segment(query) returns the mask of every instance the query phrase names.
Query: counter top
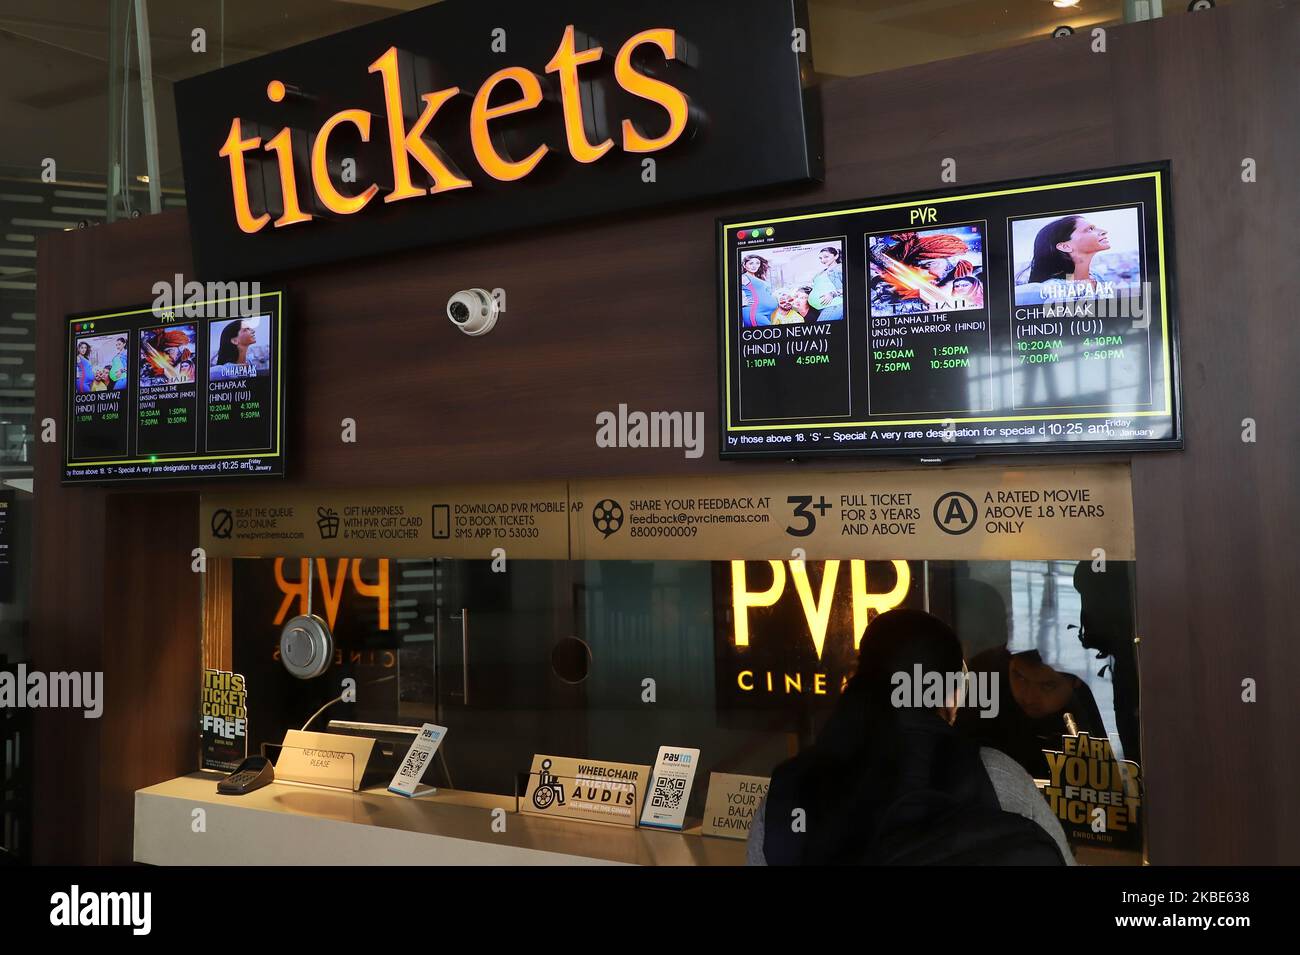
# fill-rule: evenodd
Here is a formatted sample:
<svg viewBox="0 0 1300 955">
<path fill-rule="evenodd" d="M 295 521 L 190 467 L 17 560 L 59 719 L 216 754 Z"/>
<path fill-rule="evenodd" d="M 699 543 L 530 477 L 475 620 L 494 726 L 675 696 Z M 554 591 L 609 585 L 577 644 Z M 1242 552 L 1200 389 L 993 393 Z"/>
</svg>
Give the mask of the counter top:
<svg viewBox="0 0 1300 955">
<path fill-rule="evenodd" d="M 702 836 L 697 828 L 680 833 L 545 818 L 514 813 L 514 797 L 444 790 L 410 799 L 377 788 L 355 793 L 277 782 L 241 797 L 216 794 L 220 774 L 195 773 L 136 791 L 134 857 L 137 862 L 161 865 L 414 865 L 426 864 L 482 865 L 744 865 L 744 841 Z M 505 832 L 493 832 L 493 808 L 505 809 Z M 195 809 L 203 809 L 205 831 L 194 832 Z"/>
</svg>

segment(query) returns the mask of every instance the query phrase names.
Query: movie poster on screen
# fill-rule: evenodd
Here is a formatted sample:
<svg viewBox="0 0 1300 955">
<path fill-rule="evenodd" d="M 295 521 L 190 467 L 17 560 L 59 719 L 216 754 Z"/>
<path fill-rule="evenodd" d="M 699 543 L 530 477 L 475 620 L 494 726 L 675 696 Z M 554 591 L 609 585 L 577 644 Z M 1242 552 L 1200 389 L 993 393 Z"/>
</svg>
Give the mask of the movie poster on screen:
<svg viewBox="0 0 1300 955">
<path fill-rule="evenodd" d="M 1144 781 L 1138 763 L 1117 758 L 1110 742 L 1104 738 L 1092 738 L 1086 733 L 1062 736 L 1060 751 L 1044 750 L 1049 776 L 1042 791 L 1072 844 L 1138 852 L 1142 850 L 1143 802 Z"/>
<path fill-rule="evenodd" d="M 233 772 L 247 756 L 248 740 L 248 722 L 246 682 L 243 675 L 214 669 L 205 669 L 201 697 L 201 769 Z"/>
</svg>

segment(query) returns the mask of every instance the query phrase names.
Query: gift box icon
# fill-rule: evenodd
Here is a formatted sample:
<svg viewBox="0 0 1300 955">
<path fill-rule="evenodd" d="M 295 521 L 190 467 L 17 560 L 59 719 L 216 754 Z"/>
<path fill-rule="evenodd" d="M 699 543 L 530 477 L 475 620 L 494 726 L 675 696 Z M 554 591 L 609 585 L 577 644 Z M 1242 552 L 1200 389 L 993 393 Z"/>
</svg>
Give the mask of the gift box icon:
<svg viewBox="0 0 1300 955">
<path fill-rule="evenodd" d="M 338 535 L 340 520 L 336 512 L 332 509 L 324 507 L 317 508 L 318 519 L 317 524 L 322 540 L 336 539 Z"/>
</svg>

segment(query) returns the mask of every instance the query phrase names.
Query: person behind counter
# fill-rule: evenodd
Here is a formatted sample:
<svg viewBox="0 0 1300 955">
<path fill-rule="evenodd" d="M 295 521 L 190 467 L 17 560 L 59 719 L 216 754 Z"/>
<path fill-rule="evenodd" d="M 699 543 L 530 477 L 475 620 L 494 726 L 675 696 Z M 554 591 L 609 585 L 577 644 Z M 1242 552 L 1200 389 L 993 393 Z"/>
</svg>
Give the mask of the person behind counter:
<svg viewBox="0 0 1300 955">
<path fill-rule="evenodd" d="M 816 745 L 775 769 L 767 796 L 755 814 L 746 853 L 750 864 L 1074 864 L 1061 826 L 1025 771 L 1003 753 L 980 748 L 953 728 L 959 701 L 951 698 L 942 709 L 900 708 L 894 704 L 897 675 L 915 673 L 960 674 L 964 668 L 961 644 L 951 629 L 938 618 L 919 610 L 897 609 L 881 615 L 871 622 L 862 641 L 857 668 Z M 796 810 L 803 810 L 804 827 L 796 832 Z"/>
<path fill-rule="evenodd" d="M 1110 572 L 1094 570 L 1090 561 L 1080 561 L 1076 567 L 1073 578 L 1081 603 L 1078 637 L 1083 647 L 1096 651 L 1099 659 L 1108 659 L 1112 678 L 1116 730 L 1120 737 L 1123 759 L 1141 763 L 1139 713 L 1139 690 L 1133 614 L 1132 579 L 1127 568 L 1112 566 Z"/>
<path fill-rule="evenodd" d="M 1001 686 L 1010 688 L 1011 705 L 1002 705 L 996 717 L 985 719 L 972 712 L 962 713 L 961 724 L 979 744 L 1001 751 L 1016 761 L 1033 777 L 1041 779 L 1050 777 L 1045 750 L 1062 751 L 1062 735 L 1083 732 L 1094 738 L 1107 738 L 1107 731 L 1090 688 L 1075 675 L 1057 670 L 1043 661 L 1037 649 L 1012 654 L 1003 646 L 972 658 L 972 670 L 994 672 Z"/>
</svg>

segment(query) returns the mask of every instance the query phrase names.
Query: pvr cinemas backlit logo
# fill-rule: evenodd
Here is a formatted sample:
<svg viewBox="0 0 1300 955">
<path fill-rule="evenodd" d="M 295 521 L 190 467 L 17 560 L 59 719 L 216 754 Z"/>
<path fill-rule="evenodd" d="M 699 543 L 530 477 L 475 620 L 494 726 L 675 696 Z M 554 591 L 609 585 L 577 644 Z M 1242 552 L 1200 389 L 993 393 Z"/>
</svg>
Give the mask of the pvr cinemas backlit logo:
<svg viewBox="0 0 1300 955">
<path fill-rule="evenodd" d="M 773 607 L 785 595 L 788 581 L 792 583 L 802 609 L 807 632 L 779 632 L 778 639 L 796 641 L 810 640 L 818 662 L 822 661 L 833 612 L 836 608 L 836 587 L 843 562 L 849 565 L 853 650 L 857 651 L 872 614 L 884 613 L 904 602 L 912 584 L 909 564 L 902 560 L 890 560 L 896 580 L 888 591 L 872 591 L 869 587 L 866 560 L 828 560 L 821 562 L 822 572 L 819 588 L 815 594 L 805 561 L 767 561 L 772 570 L 772 584 L 765 590 L 753 591 L 749 588 L 745 560 L 731 561 L 732 606 L 734 625 L 733 643 L 737 649 L 750 647 L 750 612 L 756 609 Z M 792 672 L 748 669 L 736 673 L 736 686 L 745 693 L 790 695 L 808 693 L 819 696 L 828 694 L 828 674 L 821 670 Z M 847 674 L 841 678 L 838 690 L 842 690 L 848 678 Z M 763 639 L 775 639 L 770 631 Z"/>
<path fill-rule="evenodd" d="M 363 579 L 361 573 L 362 559 L 338 559 L 333 562 L 318 557 L 315 561 L 315 579 L 319 581 L 325 619 L 332 632 L 335 628 L 345 589 L 350 585 L 357 597 L 374 599 L 379 631 L 390 630 L 389 559 L 375 560 L 377 569 L 376 580 L 372 582 Z M 284 575 L 285 558 L 275 558 L 274 573 L 277 586 L 284 597 L 272 623 L 278 628 L 291 616 L 307 614 L 313 605 L 311 599 L 312 578 L 309 574 L 309 559 L 300 559 L 298 580 L 287 580 Z M 363 650 L 354 648 L 348 651 L 347 663 L 392 668 L 398 663 L 392 650 Z M 344 651 L 336 646 L 334 665 L 343 666 Z M 278 642 L 272 656 L 274 660 L 279 661 Z"/>
<path fill-rule="evenodd" d="M 328 160 L 332 136 L 356 153 L 372 140 L 372 113 L 355 107 L 331 114 L 312 136 L 287 126 L 264 142 L 259 135 L 244 136 L 245 121 L 235 117 L 218 155 L 228 161 L 235 218 L 243 233 L 256 234 L 275 216 L 275 229 L 313 220 L 300 195 L 299 175 L 310 175 L 312 190 L 306 206 L 321 215 L 350 216 L 361 212 L 383 189 L 385 204 L 469 188 L 474 185 L 428 134 L 444 107 L 463 93 L 458 85 L 420 94 L 416 103 L 409 95 L 415 81 L 417 59 L 391 46 L 368 66 L 382 83 L 392 183 L 373 181 L 356 194 L 343 193 Z M 542 142 L 527 155 L 511 156 L 494 121 L 535 110 L 555 95 L 553 88 L 543 91 L 543 78 L 524 66 L 502 68 L 487 79 L 472 98 L 468 136 L 476 161 L 486 175 L 502 183 L 529 177 L 551 150 Z M 613 79 L 623 91 L 661 107 L 667 115 L 667 129 L 660 135 L 649 135 L 628 118 L 621 121 L 620 144 L 625 153 L 648 154 L 667 149 L 680 139 L 689 126 L 690 103 L 684 92 L 636 68 L 633 58 L 662 56 L 664 62 L 689 59 L 674 29 L 656 28 L 637 33 L 626 41 L 613 59 Z M 578 50 L 575 27 L 570 24 L 544 72 L 555 75 L 569 154 L 576 163 L 593 164 L 615 147 L 614 138 L 592 141 L 597 125 L 583 106 L 605 100 L 590 75 L 606 56 L 601 46 Z M 279 182 L 280 201 L 268 195 L 255 210 L 244 158 L 252 151 L 273 154 Z M 267 87 L 268 100 L 281 104 L 291 91 L 282 80 L 272 80 Z M 423 171 L 424 179 L 417 183 L 412 176 L 412 159 Z"/>
</svg>

